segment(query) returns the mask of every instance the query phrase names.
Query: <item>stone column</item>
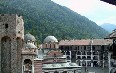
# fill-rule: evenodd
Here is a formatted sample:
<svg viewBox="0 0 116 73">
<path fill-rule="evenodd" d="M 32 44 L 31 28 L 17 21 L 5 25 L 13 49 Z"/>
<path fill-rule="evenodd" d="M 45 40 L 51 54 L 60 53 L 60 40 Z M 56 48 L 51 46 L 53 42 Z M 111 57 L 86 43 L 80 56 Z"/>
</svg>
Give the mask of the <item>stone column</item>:
<svg viewBox="0 0 116 73">
<path fill-rule="evenodd" d="M 32 73 L 34 73 L 34 59 L 32 62 Z"/>
<path fill-rule="evenodd" d="M 1 37 L 0 39 L 0 73 L 1 73 Z"/>
<path fill-rule="evenodd" d="M 111 53 L 108 53 L 108 57 L 109 69 L 109 73 L 110 73 L 111 67 Z"/>
<path fill-rule="evenodd" d="M 23 64 L 24 60 L 22 58 L 22 73 L 24 73 L 23 66 Z"/>
</svg>

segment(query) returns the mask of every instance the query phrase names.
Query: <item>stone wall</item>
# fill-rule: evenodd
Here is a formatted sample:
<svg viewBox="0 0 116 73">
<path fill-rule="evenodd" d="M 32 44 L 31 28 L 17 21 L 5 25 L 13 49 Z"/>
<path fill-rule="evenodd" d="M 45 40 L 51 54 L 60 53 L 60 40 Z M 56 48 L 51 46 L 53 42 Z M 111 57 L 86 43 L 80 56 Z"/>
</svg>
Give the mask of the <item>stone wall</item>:
<svg viewBox="0 0 116 73">
<path fill-rule="evenodd" d="M 15 14 L 0 14 L 0 73 L 21 73 L 21 67 L 22 67 L 20 63 L 19 65 L 19 62 L 21 58 L 21 50 L 23 46 L 19 46 L 22 45 L 24 44 L 20 42 L 24 41 L 23 40 L 24 38 L 24 25 L 23 25 L 24 23 L 22 17 L 18 16 Z M 19 42 L 17 38 L 20 38 L 20 40 Z M 4 66 L 8 66 L 7 69 L 6 71 L 6 67 Z M 6 38 L 8 37 L 9 39 Z M 4 43 L 4 47 L 3 45 Z M 5 60 L 7 61 L 4 61 Z"/>
</svg>

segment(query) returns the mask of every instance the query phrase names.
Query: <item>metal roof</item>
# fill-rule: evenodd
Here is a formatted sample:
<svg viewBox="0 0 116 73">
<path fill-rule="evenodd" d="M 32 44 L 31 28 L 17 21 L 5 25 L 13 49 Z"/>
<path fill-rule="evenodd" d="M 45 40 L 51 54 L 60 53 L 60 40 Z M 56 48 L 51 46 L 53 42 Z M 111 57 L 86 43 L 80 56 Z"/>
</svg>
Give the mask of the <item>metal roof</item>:
<svg viewBox="0 0 116 73">
<path fill-rule="evenodd" d="M 29 33 L 25 35 L 24 36 L 24 40 L 27 41 L 36 41 L 35 37 Z"/>
<path fill-rule="evenodd" d="M 62 68 L 60 69 L 67 68 L 79 68 L 83 66 L 79 66 L 75 63 L 53 63 L 51 64 L 43 64 L 43 67 L 41 68 L 46 69 L 59 69 Z"/>
<path fill-rule="evenodd" d="M 56 42 L 58 42 L 58 40 L 53 36 L 49 36 L 44 39 L 44 43 Z"/>
</svg>

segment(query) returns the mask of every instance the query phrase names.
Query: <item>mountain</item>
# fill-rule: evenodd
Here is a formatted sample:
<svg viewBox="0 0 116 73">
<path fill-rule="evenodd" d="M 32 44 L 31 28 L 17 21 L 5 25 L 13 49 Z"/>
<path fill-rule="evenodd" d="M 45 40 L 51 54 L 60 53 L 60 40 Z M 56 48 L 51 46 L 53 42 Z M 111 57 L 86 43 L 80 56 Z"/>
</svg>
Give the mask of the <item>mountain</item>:
<svg viewBox="0 0 116 73">
<path fill-rule="evenodd" d="M 36 39 L 40 41 L 43 41 L 44 38 L 49 35 L 52 35 L 59 39 L 77 39 L 98 38 L 103 38 L 109 33 L 95 23 L 90 20 L 89 19 L 85 17 L 80 15 L 80 14 L 74 12 L 67 8 L 63 6 L 61 6 L 55 3 L 50 0 L 0 0 L 0 13 L 2 14 L 6 13 L 9 14 L 13 14 L 13 13 L 21 15 L 24 17 L 25 27 L 25 33 L 29 32 L 35 36 L 36 36 Z"/>
<path fill-rule="evenodd" d="M 100 26 L 111 33 L 115 28 L 116 30 L 116 25 L 115 24 L 105 23 Z"/>
</svg>

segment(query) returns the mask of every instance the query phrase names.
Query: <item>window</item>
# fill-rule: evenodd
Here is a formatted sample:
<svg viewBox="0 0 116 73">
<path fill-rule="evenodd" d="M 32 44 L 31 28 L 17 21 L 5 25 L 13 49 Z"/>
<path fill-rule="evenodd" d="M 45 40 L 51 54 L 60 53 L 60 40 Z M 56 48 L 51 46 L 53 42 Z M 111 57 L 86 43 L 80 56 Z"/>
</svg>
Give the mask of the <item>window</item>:
<svg viewBox="0 0 116 73">
<path fill-rule="evenodd" d="M 81 57 L 79 56 L 77 56 L 77 59 L 81 59 Z"/>
<path fill-rule="evenodd" d="M 1 23 L 2 19 L 0 16 L 0 21 Z"/>
<path fill-rule="evenodd" d="M 46 45 L 45 43 L 46 47 L 44 48 L 47 48 L 47 43 Z"/>
<path fill-rule="evenodd" d="M 84 46 L 84 50 L 86 50 L 86 46 Z"/>
<path fill-rule="evenodd" d="M 5 24 L 5 28 L 7 29 L 8 28 L 8 24 Z"/>
<path fill-rule="evenodd" d="M 63 71 L 62 73 L 67 73 L 67 71 Z"/>
<path fill-rule="evenodd" d="M 56 44 L 54 44 L 54 48 L 56 48 Z"/>
<path fill-rule="evenodd" d="M 56 73 L 60 73 L 57 71 L 53 72 Z"/>
<path fill-rule="evenodd" d="M 51 45 L 50 43 L 50 47 L 51 49 Z"/>
</svg>

